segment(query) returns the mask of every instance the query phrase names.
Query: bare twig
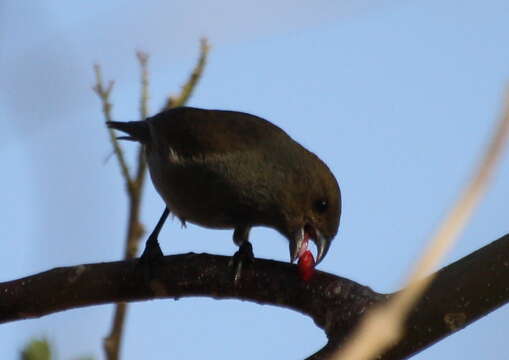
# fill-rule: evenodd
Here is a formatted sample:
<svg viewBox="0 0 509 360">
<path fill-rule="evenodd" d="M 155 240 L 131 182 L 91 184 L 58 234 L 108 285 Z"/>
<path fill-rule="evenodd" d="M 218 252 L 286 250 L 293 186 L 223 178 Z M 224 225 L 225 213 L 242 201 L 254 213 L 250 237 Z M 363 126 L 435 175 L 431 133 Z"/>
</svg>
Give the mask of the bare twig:
<svg viewBox="0 0 509 360">
<path fill-rule="evenodd" d="M 491 141 L 469 185 L 441 225 L 410 276 L 406 288 L 385 305 L 378 308 L 369 313 L 352 336 L 351 340 L 337 354 L 336 359 L 361 360 L 370 359 L 380 354 L 386 349 L 398 341 L 403 335 L 403 322 L 413 306 L 429 285 L 433 279 L 433 276 L 424 277 L 436 267 L 450 248 L 471 216 L 487 187 L 489 181 L 494 172 L 495 166 L 500 158 L 505 144 L 509 135 L 509 90 L 506 95 L 504 112 Z"/>
<path fill-rule="evenodd" d="M 200 44 L 200 54 L 196 65 L 193 71 L 189 77 L 187 81 L 182 87 L 180 94 L 177 96 L 169 96 L 165 105 L 162 109 L 167 109 L 171 108 L 185 105 L 191 96 L 197 83 L 200 79 L 207 61 L 210 46 L 206 38 L 202 38 Z"/>
<path fill-rule="evenodd" d="M 129 214 L 127 235 L 124 255 L 124 259 L 131 259 L 135 257 L 138 251 L 140 241 L 144 233 L 144 230 L 140 220 L 140 208 L 146 171 L 146 163 L 143 145 L 138 145 L 137 168 L 135 177 L 132 181 L 132 190 L 129 194 Z M 127 309 L 127 304 L 123 302 L 116 304 L 112 325 L 109 335 L 104 340 L 104 349 L 108 360 L 115 360 L 119 359 L 120 348 L 123 334 Z M 138 51 L 136 55 L 140 65 L 141 73 L 140 118 L 145 119 L 148 115 L 149 82 L 148 75 L 148 54 Z"/>
<path fill-rule="evenodd" d="M 136 53 L 141 69 L 141 84 L 140 109 L 140 115 L 141 119 L 146 119 L 148 116 L 149 82 L 148 75 L 148 62 L 149 56 L 145 53 L 140 51 Z M 138 167 L 136 173 L 136 186 L 141 188 L 144 183 L 146 171 L 146 163 L 143 146 L 140 145 L 138 153 Z"/>
<path fill-rule="evenodd" d="M 141 119 L 145 119 L 148 115 L 148 109 L 149 89 L 148 66 L 149 55 L 143 51 L 139 51 L 135 54 L 139 62 L 141 70 L 141 81 L 142 87 L 141 85 L 140 108 L 140 113 Z"/>
<path fill-rule="evenodd" d="M 94 70 L 96 77 L 96 84 L 93 89 L 99 97 L 102 103 L 102 109 L 106 121 L 112 121 L 111 110 L 112 106 L 109 100 L 112 89 L 114 85 L 114 81 L 110 81 L 107 87 L 104 86 L 100 65 L 94 65 Z M 126 182 L 128 190 L 131 191 L 132 183 L 129 170 L 122 150 L 114 132 L 112 129 L 108 128 L 108 131 L 112 145 L 113 145 L 115 154 L 119 163 L 123 177 Z"/>
</svg>

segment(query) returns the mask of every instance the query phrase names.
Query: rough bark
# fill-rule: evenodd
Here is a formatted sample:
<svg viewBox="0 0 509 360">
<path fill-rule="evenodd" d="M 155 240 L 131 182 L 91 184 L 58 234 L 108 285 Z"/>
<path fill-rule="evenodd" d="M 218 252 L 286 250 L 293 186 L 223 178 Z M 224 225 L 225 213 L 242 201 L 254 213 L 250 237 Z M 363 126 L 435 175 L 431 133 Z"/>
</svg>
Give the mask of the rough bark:
<svg viewBox="0 0 509 360">
<path fill-rule="evenodd" d="M 181 255 L 166 256 L 154 270 L 155 280 L 146 283 L 146 272 L 136 264 L 136 260 L 81 265 L 54 269 L 13 281 L 0 283 L 0 323 L 42 316 L 60 311 L 93 305 L 120 302 L 142 301 L 157 298 L 176 298 L 194 296 L 204 296 L 219 299 L 234 298 L 289 308 L 312 317 L 316 324 L 326 332 L 330 342 L 323 348 L 308 359 L 325 359 L 340 346 L 364 313 L 372 306 L 383 302 L 395 294 L 381 294 L 350 280 L 319 271 L 309 282 L 300 281 L 295 265 L 268 260 L 258 259 L 250 266 L 244 268 L 241 282 L 234 286 L 228 257 L 190 253 Z M 407 320 L 405 335 L 401 341 L 380 357 L 385 360 L 406 358 L 464 327 L 509 301 L 509 234 L 443 268 Z"/>
</svg>

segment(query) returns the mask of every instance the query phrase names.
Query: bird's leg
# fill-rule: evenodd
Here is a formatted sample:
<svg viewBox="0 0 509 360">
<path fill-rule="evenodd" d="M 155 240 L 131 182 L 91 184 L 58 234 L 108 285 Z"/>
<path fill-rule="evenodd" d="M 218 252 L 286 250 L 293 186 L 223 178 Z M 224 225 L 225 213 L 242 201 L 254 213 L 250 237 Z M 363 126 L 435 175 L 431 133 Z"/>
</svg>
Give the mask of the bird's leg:
<svg viewBox="0 0 509 360">
<path fill-rule="evenodd" d="M 169 209 L 166 207 L 157 224 L 152 232 L 146 241 L 145 248 L 138 262 L 146 268 L 144 269 L 148 269 L 148 277 L 151 278 L 153 274 L 153 266 L 164 256 L 158 242 L 158 236 L 161 230 L 163 225 L 167 218 L 169 214 Z"/>
<path fill-rule="evenodd" d="M 233 255 L 232 260 L 230 264 L 233 266 L 234 276 L 234 283 L 237 284 L 240 279 L 243 264 L 249 263 L 253 263 L 254 256 L 251 243 L 248 240 L 250 228 L 249 226 L 243 226 L 235 228 L 233 236 L 233 240 L 235 244 L 239 246 L 239 250 Z"/>
</svg>

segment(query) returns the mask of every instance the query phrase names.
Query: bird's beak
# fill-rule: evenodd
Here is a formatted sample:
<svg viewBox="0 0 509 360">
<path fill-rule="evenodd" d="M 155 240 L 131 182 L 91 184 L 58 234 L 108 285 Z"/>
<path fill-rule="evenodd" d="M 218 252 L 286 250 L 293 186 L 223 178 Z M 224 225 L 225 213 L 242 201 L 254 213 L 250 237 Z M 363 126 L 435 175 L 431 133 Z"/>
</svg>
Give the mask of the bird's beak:
<svg viewBox="0 0 509 360">
<path fill-rule="evenodd" d="M 295 235 L 289 242 L 289 246 L 291 261 L 291 263 L 294 263 L 299 257 L 301 253 L 301 249 L 303 246 L 305 242 L 304 238 L 305 236 L 304 228 L 300 228 Z"/>
<path fill-rule="evenodd" d="M 291 263 L 295 262 L 308 248 L 308 242 L 310 238 L 315 244 L 317 248 L 316 265 L 321 262 L 326 255 L 329 249 L 331 241 L 322 235 L 317 229 L 313 228 L 308 228 L 307 226 L 299 229 L 289 243 Z"/>
<path fill-rule="evenodd" d="M 312 238 L 312 240 L 315 244 L 317 248 L 317 253 L 316 264 L 314 265 L 318 265 L 323 259 L 326 255 L 329 249 L 331 242 L 331 241 L 322 235 L 319 231 L 315 229 L 315 237 Z"/>
</svg>

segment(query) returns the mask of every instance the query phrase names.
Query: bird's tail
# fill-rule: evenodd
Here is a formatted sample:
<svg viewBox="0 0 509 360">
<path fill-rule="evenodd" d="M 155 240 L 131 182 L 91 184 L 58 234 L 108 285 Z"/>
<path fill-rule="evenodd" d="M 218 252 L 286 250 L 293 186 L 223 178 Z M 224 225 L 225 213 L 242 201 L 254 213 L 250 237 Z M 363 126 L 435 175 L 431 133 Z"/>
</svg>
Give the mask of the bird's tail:
<svg viewBox="0 0 509 360">
<path fill-rule="evenodd" d="M 128 134 L 129 136 L 118 137 L 118 139 L 126 140 L 137 141 L 141 143 L 148 143 L 150 140 L 150 134 L 147 122 L 145 121 L 118 122 L 116 121 L 108 121 L 106 123 L 108 127 L 121 131 Z"/>
</svg>

